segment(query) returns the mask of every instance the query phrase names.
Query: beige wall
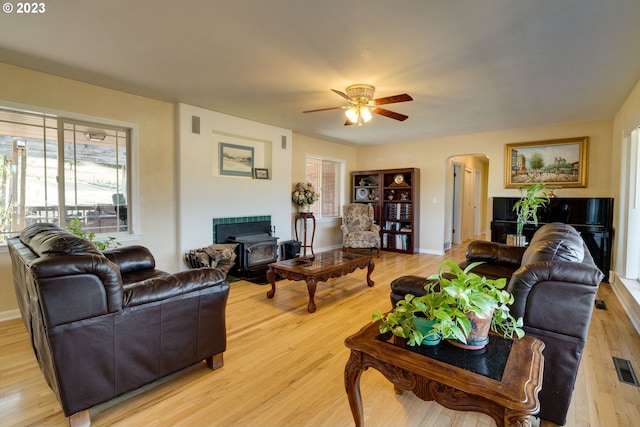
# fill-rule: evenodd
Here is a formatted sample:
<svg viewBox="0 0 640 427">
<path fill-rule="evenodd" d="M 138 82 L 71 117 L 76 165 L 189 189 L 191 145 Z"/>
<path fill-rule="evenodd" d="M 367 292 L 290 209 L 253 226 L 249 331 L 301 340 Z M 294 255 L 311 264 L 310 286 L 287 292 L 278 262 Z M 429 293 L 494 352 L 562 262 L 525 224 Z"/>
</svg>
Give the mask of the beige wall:
<svg viewBox="0 0 640 427">
<path fill-rule="evenodd" d="M 178 256 L 188 250 L 210 245 L 213 241 L 212 218 L 219 218 L 269 215 L 281 242 L 290 239 L 291 214 L 291 202 L 290 198 L 292 158 L 292 131 L 223 114 L 184 104 L 178 104 L 179 139 L 178 161 L 179 247 Z M 219 174 L 219 145 L 222 142 L 254 148 L 254 167 L 269 169 L 269 179 L 261 180 L 245 177 L 224 176 Z M 200 117 L 200 134 L 194 134 L 191 130 L 192 116 Z M 283 147 L 282 138 L 286 141 Z"/>
<path fill-rule="evenodd" d="M 293 192 L 293 185 L 297 182 L 303 182 L 305 179 L 305 156 L 309 154 L 342 160 L 346 161 L 346 171 L 344 179 L 344 183 L 347 194 L 344 195 L 343 204 L 347 203 L 351 198 L 350 189 L 351 177 L 350 172 L 356 170 L 356 148 L 354 147 L 325 141 L 293 133 L 292 179 L 291 187 L 289 193 Z M 320 219 L 317 223 L 317 227 L 314 242 L 314 250 L 332 249 L 342 245 L 342 234 L 340 230 L 341 219 Z M 292 225 L 296 210 L 295 205 L 291 202 L 292 212 L 291 210 Z"/>
<path fill-rule="evenodd" d="M 149 247 L 154 254 L 159 268 L 171 271 L 177 270 L 176 256 L 176 211 L 175 184 L 176 180 L 174 156 L 175 148 L 175 107 L 171 104 L 132 95 L 0 63 L 0 100 L 80 115 L 87 119 L 119 121 L 134 124 L 138 130 L 133 140 L 137 143 L 137 171 L 133 172 L 138 178 L 137 204 L 138 208 L 139 226 L 136 230 L 140 237 L 136 242 Z M 0 314 L 17 308 L 8 253 L 4 252 L 0 254 Z"/>
<path fill-rule="evenodd" d="M 448 198 L 446 181 L 449 169 L 449 157 L 454 156 L 483 155 L 488 159 L 487 197 L 502 196 L 518 196 L 518 189 L 504 189 L 504 152 L 506 143 L 546 140 L 582 136 L 589 136 L 587 188 L 561 189 L 555 192 L 561 197 L 613 197 L 618 195 L 612 187 L 611 171 L 612 155 L 612 136 L 613 120 L 601 120 L 597 121 L 508 130 L 486 133 L 424 140 L 400 144 L 358 147 L 356 170 L 410 167 L 419 168 L 421 173 L 420 242 L 421 252 L 432 253 L 442 253 L 447 236 L 447 219 L 444 214 L 449 212 L 447 202 Z M 489 223 L 491 216 L 491 204 L 488 203 L 484 229 L 489 231 Z"/>
</svg>

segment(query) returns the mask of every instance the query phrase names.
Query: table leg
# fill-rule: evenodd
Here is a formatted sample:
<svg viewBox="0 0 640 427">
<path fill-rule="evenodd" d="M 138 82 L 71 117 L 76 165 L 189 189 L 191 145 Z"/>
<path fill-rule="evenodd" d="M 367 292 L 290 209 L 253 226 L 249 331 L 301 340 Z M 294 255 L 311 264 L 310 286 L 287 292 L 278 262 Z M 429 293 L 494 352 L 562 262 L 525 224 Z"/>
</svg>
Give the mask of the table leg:
<svg viewBox="0 0 640 427">
<path fill-rule="evenodd" d="M 267 270 L 266 277 L 267 279 L 271 285 L 271 289 L 267 293 L 267 297 L 272 299 L 275 293 L 276 286 L 275 285 L 275 272 L 271 267 Z"/>
<path fill-rule="evenodd" d="M 374 286 L 374 282 L 375 281 L 371 280 L 371 273 L 373 272 L 375 265 L 373 259 L 370 259 L 368 263 L 367 270 L 367 282 L 369 287 L 373 287 Z"/>
<path fill-rule="evenodd" d="M 356 427 L 364 427 L 364 422 L 362 401 L 360 387 L 360 378 L 362 373 L 361 358 L 361 354 L 352 350 L 350 357 L 345 367 L 344 378 L 346 391 Z"/>
<path fill-rule="evenodd" d="M 316 306 L 314 301 L 314 297 L 317 285 L 317 282 L 315 278 L 309 278 L 306 280 L 309 297 L 308 310 L 308 312 L 312 313 L 316 311 Z"/>
<path fill-rule="evenodd" d="M 505 409 L 504 422 L 504 427 L 531 427 L 531 416 L 526 414 L 518 413 L 512 411 L 508 409 Z"/>
</svg>

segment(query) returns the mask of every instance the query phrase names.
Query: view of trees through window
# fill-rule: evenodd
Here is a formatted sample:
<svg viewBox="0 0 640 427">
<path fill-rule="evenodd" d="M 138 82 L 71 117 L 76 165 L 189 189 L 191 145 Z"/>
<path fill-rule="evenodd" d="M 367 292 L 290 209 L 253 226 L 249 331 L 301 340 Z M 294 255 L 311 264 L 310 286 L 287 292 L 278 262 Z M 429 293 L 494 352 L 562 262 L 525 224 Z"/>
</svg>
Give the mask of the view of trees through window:
<svg viewBox="0 0 640 427">
<path fill-rule="evenodd" d="M 129 204 L 127 156 L 129 141 L 129 129 L 67 120 L 51 115 L 0 108 L 0 230 L 0 242 L 4 242 L 6 238 L 17 234 L 25 227 L 36 222 L 52 222 L 66 228 L 71 219 L 78 218 L 81 222 L 83 231 L 98 234 L 129 231 Z"/>
</svg>

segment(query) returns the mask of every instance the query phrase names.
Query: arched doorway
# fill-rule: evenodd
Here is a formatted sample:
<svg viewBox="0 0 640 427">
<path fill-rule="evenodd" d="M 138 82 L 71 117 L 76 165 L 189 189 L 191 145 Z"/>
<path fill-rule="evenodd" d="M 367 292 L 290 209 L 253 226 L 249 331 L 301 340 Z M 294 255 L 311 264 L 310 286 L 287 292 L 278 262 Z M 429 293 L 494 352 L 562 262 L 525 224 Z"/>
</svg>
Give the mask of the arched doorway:
<svg viewBox="0 0 640 427">
<path fill-rule="evenodd" d="M 449 157 L 446 162 L 445 236 L 444 234 L 445 249 L 449 249 L 452 244 L 459 244 L 474 238 L 485 238 L 487 231 L 488 189 L 489 158 L 483 154 L 469 154 Z"/>
</svg>

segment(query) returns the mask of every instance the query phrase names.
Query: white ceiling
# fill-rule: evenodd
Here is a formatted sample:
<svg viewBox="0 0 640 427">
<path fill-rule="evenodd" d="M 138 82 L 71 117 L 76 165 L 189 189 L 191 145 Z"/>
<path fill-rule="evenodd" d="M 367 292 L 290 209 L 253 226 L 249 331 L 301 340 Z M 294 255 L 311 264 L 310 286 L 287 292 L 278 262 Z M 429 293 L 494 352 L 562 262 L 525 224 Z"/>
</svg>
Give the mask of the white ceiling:
<svg viewBox="0 0 640 427">
<path fill-rule="evenodd" d="M 248 0 L 60 0 L 46 2 L 44 14 L 0 14 L 0 61 L 169 102 L 180 102 L 289 129 L 299 133 L 335 141 L 368 144 L 406 141 L 511 128 L 611 118 L 640 78 L 640 0 Z M 411 116 L 403 123 L 378 115 L 366 126 L 345 126 L 341 110 L 302 114 L 303 110 L 344 105 L 345 100 L 329 90 L 343 90 L 354 82 L 375 85 L 377 98 L 408 92 L 415 101 L 385 106 L 391 110 Z"/>
</svg>

